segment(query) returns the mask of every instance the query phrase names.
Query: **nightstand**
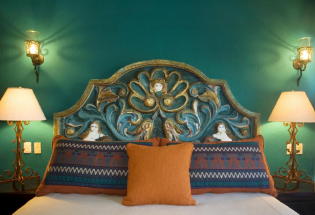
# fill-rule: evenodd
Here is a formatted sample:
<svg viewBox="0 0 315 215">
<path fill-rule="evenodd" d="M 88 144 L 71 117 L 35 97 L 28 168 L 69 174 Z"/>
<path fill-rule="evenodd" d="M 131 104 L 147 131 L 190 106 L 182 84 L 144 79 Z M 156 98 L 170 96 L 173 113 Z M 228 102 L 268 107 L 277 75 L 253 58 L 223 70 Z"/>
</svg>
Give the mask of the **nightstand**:
<svg viewBox="0 0 315 215">
<path fill-rule="evenodd" d="M 35 193 L 33 192 L 3 192 L 5 193 L 0 193 L 0 197 L 1 205 L 0 214 L 3 215 L 10 215 L 16 211 L 19 208 L 24 205 L 24 204 L 35 196 Z"/>
<path fill-rule="evenodd" d="M 314 183 L 306 183 L 302 182 L 297 185 L 296 187 L 293 183 L 293 188 L 297 188 L 292 191 L 288 191 L 278 190 L 278 194 L 277 199 L 291 208 L 301 215 L 314 215 L 315 213 L 315 200 Z M 283 181 L 278 178 L 274 178 L 275 183 L 276 187 L 283 187 Z"/>
<path fill-rule="evenodd" d="M 314 215 L 315 213 L 315 193 L 313 192 L 292 192 L 288 193 L 279 193 L 277 197 L 277 199 L 291 208 L 301 215 Z"/>
<path fill-rule="evenodd" d="M 0 200 L 1 204 L 0 209 L 0 214 L 3 215 L 10 215 L 32 198 L 35 197 L 35 191 L 38 185 L 37 180 L 32 180 L 34 181 L 26 181 L 25 186 L 25 190 L 23 191 L 15 191 L 12 185 L 12 183 L 8 183 L 0 184 Z"/>
</svg>

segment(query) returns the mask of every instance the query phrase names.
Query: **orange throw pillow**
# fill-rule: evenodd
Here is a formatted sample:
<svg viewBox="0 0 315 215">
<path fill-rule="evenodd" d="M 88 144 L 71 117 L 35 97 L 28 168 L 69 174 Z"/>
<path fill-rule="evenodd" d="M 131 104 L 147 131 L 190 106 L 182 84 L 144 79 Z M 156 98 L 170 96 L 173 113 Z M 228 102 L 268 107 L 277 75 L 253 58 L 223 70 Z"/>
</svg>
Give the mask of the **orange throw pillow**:
<svg viewBox="0 0 315 215">
<path fill-rule="evenodd" d="M 161 204 L 184 205 L 195 205 L 196 203 L 191 194 L 189 171 L 190 164 L 193 147 L 192 143 L 185 143 L 183 144 L 173 145 L 162 147 L 150 147 L 131 144 L 127 144 L 127 153 L 129 158 L 128 167 L 127 196 L 123 198 L 122 204 L 127 206 L 149 204 Z"/>
</svg>

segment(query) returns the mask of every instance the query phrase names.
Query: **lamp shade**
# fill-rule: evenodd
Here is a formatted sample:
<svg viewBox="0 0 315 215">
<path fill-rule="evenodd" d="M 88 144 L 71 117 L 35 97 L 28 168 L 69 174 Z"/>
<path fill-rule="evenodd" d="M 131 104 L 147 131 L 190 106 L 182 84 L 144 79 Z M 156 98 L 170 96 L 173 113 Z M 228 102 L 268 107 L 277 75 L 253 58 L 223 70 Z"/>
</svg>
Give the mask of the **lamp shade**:
<svg viewBox="0 0 315 215">
<path fill-rule="evenodd" d="M 20 88 L 8 88 L 0 101 L 0 120 L 9 121 L 29 121 L 46 120 L 45 116 L 38 102 L 32 89 L 24 88 L 18 87 Z"/>
<path fill-rule="evenodd" d="M 282 92 L 275 105 L 270 116 L 269 117 L 268 121 L 285 122 L 315 122 L 315 114 L 314 109 L 305 92 L 303 91 L 289 91 L 285 92 Z"/>
</svg>

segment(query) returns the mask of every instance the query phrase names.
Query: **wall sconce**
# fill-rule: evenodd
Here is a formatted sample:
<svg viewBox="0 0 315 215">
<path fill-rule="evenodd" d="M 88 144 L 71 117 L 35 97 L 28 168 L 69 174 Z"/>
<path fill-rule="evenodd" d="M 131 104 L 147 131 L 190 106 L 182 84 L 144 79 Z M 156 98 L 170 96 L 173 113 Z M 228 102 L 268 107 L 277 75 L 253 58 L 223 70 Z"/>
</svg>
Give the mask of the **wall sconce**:
<svg viewBox="0 0 315 215">
<path fill-rule="evenodd" d="M 25 46 L 26 55 L 31 58 L 32 62 L 34 66 L 34 70 L 36 75 L 36 81 L 38 84 L 39 78 L 39 65 L 41 65 L 44 61 L 44 57 L 45 56 L 41 55 L 41 44 L 39 41 L 35 40 L 31 39 L 33 40 L 25 40 L 24 44 Z M 27 32 L 31 34 L 37 34 L 38 32 L 31 30 Z"/>
<path fill-rule="evenodd" d="M 307 65 L 312 59 L 312 54 L 313 50 L 311 46 L 311 38 L 309 37 L 304 37 L 299 40 L 299 46 L 297 49 L 297 54 L 294 60 L 293 61 L 293 67 L 297 70 L 299 71 L 299 76 L 297 80 L 297 86 L 299 86 L 299 83 L 302 76 L 302 72 L 305 71 Z"/>
</svg>

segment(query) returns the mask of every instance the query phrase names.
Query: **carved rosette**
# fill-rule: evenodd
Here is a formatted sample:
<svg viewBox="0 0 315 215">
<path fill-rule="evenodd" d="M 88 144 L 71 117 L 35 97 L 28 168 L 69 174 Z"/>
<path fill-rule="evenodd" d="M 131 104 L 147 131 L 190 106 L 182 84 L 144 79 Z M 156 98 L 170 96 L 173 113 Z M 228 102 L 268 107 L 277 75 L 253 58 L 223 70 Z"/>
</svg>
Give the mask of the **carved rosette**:
<svg viewBox="0 0 315 215">
<path fill-rule="evenodd" d="M 189 100 L 188 96 L 187 91 L 189 87 L 189 82 L 185 80 L 182 80 L 181 74 L 177 71 L 169 71 L 166 69 L 161 68 L 157 68 L 151 72 L 145 71 L 139 73 L 137 79 L 133 80 L 129 83 L 129 87 L 131 92 L 128 100 L 131 107 L 138 111 L 142 113 L 151 113 L 160 110 L 167 112 L 177 112 L 185 108 Z"/>
</svg>

